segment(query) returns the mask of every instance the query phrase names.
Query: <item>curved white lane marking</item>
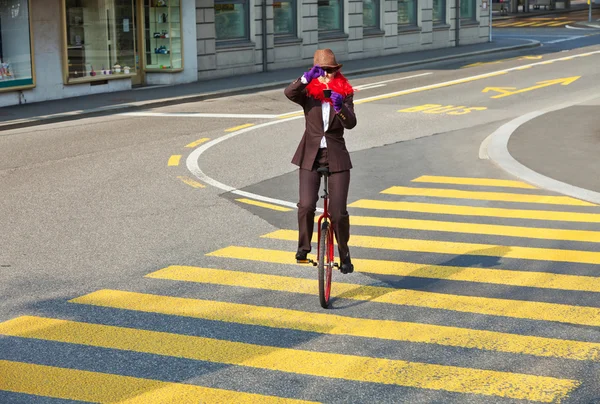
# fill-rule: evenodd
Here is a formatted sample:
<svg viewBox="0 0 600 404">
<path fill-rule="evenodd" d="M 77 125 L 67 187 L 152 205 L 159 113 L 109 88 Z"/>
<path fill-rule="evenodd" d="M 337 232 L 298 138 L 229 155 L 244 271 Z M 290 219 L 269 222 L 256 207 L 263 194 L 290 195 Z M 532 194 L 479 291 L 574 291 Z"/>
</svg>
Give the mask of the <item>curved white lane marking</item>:
<svg viewBox="0 0 600 404">
<path fill-rule="evenodd" d="M 206 175 L 199 167 L 199 159 L 202 154 L 211 147 L 226 140 L 250 131 L 281 123 L 303 118 L 303 114 L 302 116 L 287 118 L 261 124 L 234 132 L 211 141 L 194 150 L 188 157 L 186 161 L 186 165 L 189 171 L 197 178 L 205 183 L 234 194 L 261 201 L 297 209 L 296 203 L 268 197 L 244 191 L 238 190 L 230 186 L 217 181 Z M 320 213 L 323 209 L 317 209 Z"/>
<path fill-rule="evenodd" d="M 494 132 L 491 136 L 487 150 L 487 154 L 491 160 L 501 168 L 510 174 L 524 181 L 541 188 L 573 197 L 582 200 L 598 204 L 600 204 L 600 193 L 571 185 L 545 176 L 532 170 L 514 159 L 508 150 L 508 143 L 512 134 L 522 125 L 539 116 L 575 105 L 598 99 L 597 95 L 576 101 L 557 105 L 552 107 L 537 111 L 532 112 L 519 117 L 503 125 Z"/>
</svg>

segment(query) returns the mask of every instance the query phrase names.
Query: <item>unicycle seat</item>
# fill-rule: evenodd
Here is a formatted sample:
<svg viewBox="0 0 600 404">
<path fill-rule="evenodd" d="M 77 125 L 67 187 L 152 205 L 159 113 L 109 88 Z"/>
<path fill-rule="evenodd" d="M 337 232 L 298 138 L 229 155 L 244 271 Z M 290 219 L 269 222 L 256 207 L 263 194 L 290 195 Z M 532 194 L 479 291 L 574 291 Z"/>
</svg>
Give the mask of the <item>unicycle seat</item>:
<svg viewBox="0 0 600 404">
<path fill-rule="evenodd" d="M 317 170 L 317 172 L 321 175 L 329 176 L 331 174 L 328 167 L 319 167 Z"/>
</svg>

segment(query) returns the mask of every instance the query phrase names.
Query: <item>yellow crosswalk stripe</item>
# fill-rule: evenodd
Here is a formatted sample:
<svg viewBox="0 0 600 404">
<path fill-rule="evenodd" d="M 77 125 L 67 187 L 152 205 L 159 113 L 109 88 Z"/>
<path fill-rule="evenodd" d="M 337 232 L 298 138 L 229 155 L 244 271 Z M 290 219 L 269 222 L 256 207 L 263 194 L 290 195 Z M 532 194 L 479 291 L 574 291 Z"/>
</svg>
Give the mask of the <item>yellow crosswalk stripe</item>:
<svg viewBox="0 0 600 404">
<path fill-rule="evenodd" d="M 278 211 L 285 212 L 291 211 L 292 209 L 290 208 L 263 202 L 251 199 L 243 198 L 239 198 L 241 199 L 236 199 L 236 201 L 247 204 L 260 207 Z"/>
<path fill-rule="evenodd" d="M 282 329 L 289 329 L 333 335 L 340 335 L 442 345 L 530 355 L 578 360 L 600 361 L 600 343 L 565 340 L 472 329 L 406 322 L 357 318 L 337 315 L 233 303 L 155 295 L 112 290 L 102 290 L 72 300 L 74 303 L 168 315 L 180 316 Z M 167 267 L 153 275 L 162 279 L 202 282 L 208 274 L 204 268 L 184 267 Z"/>
<path fill-rule="evenodd" d="M 590 326 L 600 326 L 600 308 L 494 298 L 455 295 L 385 287 L 359 285 L 335 281 L 332 286 L 332 293 L 339 298 L 370 302 L 463 312 L 477 314 L 509 317 L 541 321 L 547 321 Z M 218 285 L 232 286 L 311 295 L 318 295 L 318 280 L 297 278 L 204 268 L 180 267 L 178 279 L 186 281 L 198 281 Z M 176 279 L 168 267 L 166 276 L 160 271 L 146 276 L 152 278 Z"/>
<path fill-rule="evenodd" d="M 412 180 L 412 182 L 427 183 L 437 183 L 442 184 L 463 185 L 485 186 L 496 187 L 502 187 L 526 189 L 537 189 L 537 187 L 520 181 L 496 179 L 482 178 L 457 177 L 443 176 L 435 176 L 425 175 Z"/>
<path fill-rule="evenodd" d="M 349 207 L 366 209 L 438 214 L 468 216 L 491 217 L 536 220 L 573 222 L 588 223 L 600 223 L 600 214 L 575 212 L 557 211 L 516 209 L 495 208 L 426 203 L 414 202 L 377 200 L 361 199 L 348 205 Z"/>
<path fill-rule="evenodd" d="M 351 225 L 356 226 L 366 226 L 430 231 L 504 236 L 509 237 L 533 238 L 538 239 L 589 242 L 600 243 L 600 232 L 596 231 L 556 229 L 550 228 L 537 228 L 518 226 L 513 226 L 440 221 L 397 218 L 357 216 L 350 216 Z"/>
<path fill-rule="evenodd" d="M 600 252 L 559 249 L 510 246 L 487 244 L 424 240 L 357 235 L 353 234 L 348 245 L 357 247 L 401 251 L 458 255 L 481 256 L 487 256 L 503 258 L 563 262 L 591 264 L 600 264 Z M 261 237 L 267 238 L 292 241 L 298 241 L 298 232 L 293 230 L 278 230 Z M 315 233 L 312 242 L 317 242 Z"/>
<path fill-rule="evenodd" d="M 175 356 L 190 359 L 299 374 L 365 382 L 404 386 L 545 402 L 555 402 L 563 398 L 580 385 L 579 381 L 559 378 L 415 362 L 283 348 L 161 332 L 37 317 L 21 317 L 0 324 L 0 333 L 16 337 L 31 338 L 160 355 Z"/>
<path fill-rule="evenodd" d="M 523 287 L 528 287 L 567 290 L 593 292 L 600 292 L 600 278 L 585 276 L 548 273 L 542 272 L 516 271 L 497 268 L 492 269 L 473 267 L 464 267 L 429 265 L 397 261 L 375 260 L 352 258 L 357 271 L 364 273 L 371 273 L 383 275 L 406 276 L 433 279 L 441 279 L 453 281 L 475 282 Z M 281 264 L 295 264 L 293 252 L 278 250 L 231 246 L 206 254 L 210 256 L 257 261 Z"/>
<path fill-rule="evenodd" d="M 310 403 L 305 401 L 204 387 L 187 384 L 175 383 L 133 377 L 25 363 L 4 360 L 0 360 L 0 390 L 5 391 L 63 399 L 93 402 L 131 404 L 174 403 L 215 403 L 233 402 L 243 404 L 248 404 L 257 402 L 278 404 L 293 403 Z"/>
<path fill-rule="evenodd" d="M 486 192 L 468 191 L 444 189 L 422 188 L 417 188 L 397 186 L 393 186 L 380 193 L 386 194 L 404 196 L 417 196 L 458 199 L 464 199 L 509 202 L 549 204 L 556 204 L 578 206 L 597 206 L 591 203 L 564 196 L 535 195 L 531 194 L 517 194 L 493 192 Z"/>
</svg>

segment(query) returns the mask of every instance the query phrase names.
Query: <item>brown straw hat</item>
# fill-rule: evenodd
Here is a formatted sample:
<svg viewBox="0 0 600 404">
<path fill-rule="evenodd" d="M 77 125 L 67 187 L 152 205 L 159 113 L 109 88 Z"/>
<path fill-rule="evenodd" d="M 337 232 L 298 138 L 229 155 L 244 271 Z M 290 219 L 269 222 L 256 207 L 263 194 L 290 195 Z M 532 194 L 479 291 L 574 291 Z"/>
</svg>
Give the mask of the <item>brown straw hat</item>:
<svg viewBox="0 0 600 404">
<path fill-rule="evenodd" d="M 317 65 L 323 68 L 332 68 L 339 69 L 344 65 L 337 63 L 334 53 L 331 49 L 320 49 L 314 52 L 313 65 Z"/>
</svg>

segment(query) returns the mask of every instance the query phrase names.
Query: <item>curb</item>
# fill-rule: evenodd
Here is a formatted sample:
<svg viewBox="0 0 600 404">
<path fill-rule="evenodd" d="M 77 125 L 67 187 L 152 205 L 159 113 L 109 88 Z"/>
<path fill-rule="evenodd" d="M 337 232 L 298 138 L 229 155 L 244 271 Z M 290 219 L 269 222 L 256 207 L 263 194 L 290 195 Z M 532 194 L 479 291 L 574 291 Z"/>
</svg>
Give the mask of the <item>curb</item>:
<svg viewBox="0 0 600 404">
<path fill-rule="evenodd" d="M 543 115 L 575 105 L 598 99 L 598 95 L 594 95 L 577 101 L 560 104 L 555 106 L 523 115 L 503 125 L 490 135 L 482 144 L 480 150 L 486 148 L 487 141 L 487 155 L 492 162 L 508 173 L 524 181 L 540 188 L 596 204 L 600 204 L 600 193 L 565 183 L 540 174 L 517 161 L 508 150 L 508 144 L 512 135 L 519 127 L 532 120 Z"/>
<path fill-rule="evenodd" d="M 216 91 L 195 95 L 173 97 L 114 105 L 84 110 L 13 120 L 0 124 L 0 131 L 15 129 L 80 119 L 84 117 L 92 117 L 105 115 L 109 112 L 127 109 L 128 112 L 153 107 L 158 107 L 188 103 L 248 93 L 253 91 L 275 89 L 287 85 L 292 79 L 288 80 Z M 432 58 L 371 68 L 360 69 L 347 71 L 343 74 L 348 77 L 424 64 L 473 56 L 537 47 L 541 45 L 540 41 L 527 40 L 529 43 L 479 51 L 461 53 L 442 57 Z"/>
</svg>

